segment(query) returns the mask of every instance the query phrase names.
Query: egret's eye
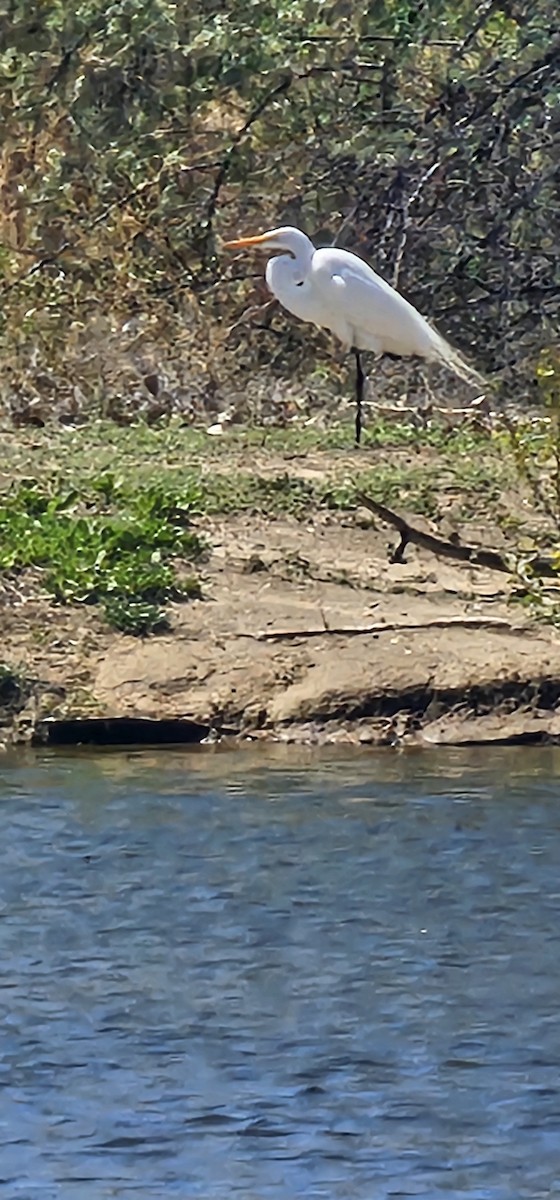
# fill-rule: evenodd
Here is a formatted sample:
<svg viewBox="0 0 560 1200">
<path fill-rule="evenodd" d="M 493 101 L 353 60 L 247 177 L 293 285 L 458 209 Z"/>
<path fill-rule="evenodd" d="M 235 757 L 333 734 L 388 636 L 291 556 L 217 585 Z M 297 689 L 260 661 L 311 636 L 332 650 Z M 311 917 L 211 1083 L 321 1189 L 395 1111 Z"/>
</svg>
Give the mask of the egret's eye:
<svg viewBox="0 0 560 1200">
<path fill-rule="evenodd" d="M 300 282 L 296 282 L 296 286 L 298 287 L 302 287 L 303 285 L 303 281 L 298 281 Z"/>
</svg>

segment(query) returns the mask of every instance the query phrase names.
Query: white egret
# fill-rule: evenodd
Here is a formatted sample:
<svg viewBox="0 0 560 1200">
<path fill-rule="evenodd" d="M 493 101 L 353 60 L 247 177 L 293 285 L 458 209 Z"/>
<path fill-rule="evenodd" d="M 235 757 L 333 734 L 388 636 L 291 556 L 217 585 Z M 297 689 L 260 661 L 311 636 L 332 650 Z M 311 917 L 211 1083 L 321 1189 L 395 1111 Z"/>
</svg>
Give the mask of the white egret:
<svg viewBox="0 0 560 1200">
<path fill-rule="evenodd" d="M 265 277 L 269 289 L 285 309 L 302 320 L 330 330 L 356 358 L 356 444 L 360 444 L 364 385 L 365 379 L 360 356 L 362 349 L 394 357 L 415 356 L 444 365 L 466 382 L 478 386 L 485 386 L 485 380 L 445 340 L 412 305 L 358 256 L 346 250 L 333 247 L 316 249 L 310 239 L 298 228 L 286 226 L 273 229 L 256 236 L 243 237 L 223 244 L 226 249 L 256 248 L 280 254 L 268 261 Z"/>
</svg>

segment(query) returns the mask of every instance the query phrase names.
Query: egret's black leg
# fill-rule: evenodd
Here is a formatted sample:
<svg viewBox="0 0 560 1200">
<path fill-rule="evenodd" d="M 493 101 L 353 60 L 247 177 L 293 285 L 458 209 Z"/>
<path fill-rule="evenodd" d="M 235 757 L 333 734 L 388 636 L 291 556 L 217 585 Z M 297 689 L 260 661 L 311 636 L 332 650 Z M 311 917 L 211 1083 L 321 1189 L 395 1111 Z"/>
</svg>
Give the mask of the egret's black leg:
<svg viewBox="0 0 560 1200">
<path fill-rule="evenodd" d="M 355 443 L 357 447 L 360 446 L 362 426 L 362 410 L 364 390 L 365 377 L 362 366 L 360 354 L 359 350 L 354 349 L 356 364 L 356 410 L 355 433 Z"/>
</svg>

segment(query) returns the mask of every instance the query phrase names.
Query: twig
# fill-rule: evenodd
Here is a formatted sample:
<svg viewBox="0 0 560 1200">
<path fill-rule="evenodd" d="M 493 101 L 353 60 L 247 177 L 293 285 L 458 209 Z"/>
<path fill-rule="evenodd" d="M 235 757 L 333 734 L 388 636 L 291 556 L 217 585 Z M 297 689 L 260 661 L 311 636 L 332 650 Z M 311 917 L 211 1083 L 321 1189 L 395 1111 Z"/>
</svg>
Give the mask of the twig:
<svg viewBox="0 0 560 1200">
<path fill-rule="evenodd" d="M 252 306 L 244 311 L 239 319 L 234 322 L 227 330 L 225 334 L 225 339 L 229 338 L 231 334 L 239 328 L 245 326 L 255 316 L 266 318 L 270 312 L 276 309 L 278 302 L 274 299 Z M 257 325 L 253 322 L 253 328 L 259 328 L 268 330 L 269 326 L 263 324 Z M 270 332 L 276 333 L 280 331 L 272 330 Z"/>
<path fill-rule="evenodd" d="M 62 52 L 60 60 L 45 87 L 45 95 L 48 97 L 63 79 L 67 72 L 74 56 L 87 42 L 91 36 L 93 30 L 88 27 L 84 31 L 73 44 L 68 47 Z"/>
<path fill-rule="evenodd" d="M 475 19 L 473 24 L 460 44 L 456 45 L 456 53 L 451 57 L 454 59 L 461 57 L 470 46 L 495 10 L 498 6 L 497 0 L 486 0 L 486 2 L 479 5 L 475 14 Z"/>
<path fill-rule="evenodd" d="M 298 35 L 294 35 L 289 40 L 297 40 L 301 45 L 312 44 L 318 45 L 322 44 L 337 43 L 341 40 L 339 35 L 319 35 L 307 35 L 302 38 Z M 396 35 L 369 35 L 360 34 L 359 39 L 361 43 L 380 43 L 393 44 L 398 40 Z M 444 39 L 429 39 L 420 43 L 421 48 L 426 47 L 458 47 L 460 43 L 456 40 Z M 412 39 L 403 43 L 408 47 L 414 47 L 419 45 Z"/>
<path fill-rule="evenodd" d="M 414 544 L 438 556 L 509 574 L 515 574 L 515 568 L 500 552 L 486 548 L 466 545 L 442 539 L 411 526 L 406 520 L 385 506 L 358 491 L 357 496 L 358 502 L 397 530 L 400 534 L 401 540 L 391 556 L 391 562 L 402 563 L 407 545 Z M 558 579 L 560 574 L 549 558 L 523 556 L 533 574 L 543 577 Z"/>
<path fill-rule="evenodd" d="M 411 221 L 410 214 L 410 206 L 416 202 L 427 183 L 442 164 L 442 159 L 438 158 L 423 174 L 415 187 L 409 196 L 403 196 L 402 209 L 403 220 L 401 233 L 394 260 L 392 279 L 392 286 L 397 289 L 399 278 L 400 270 L 408 238 L 408 233 Z"/>
<path fill-rule="evenodd" d="M 217 208 L 221 190 L 227 178 L 236 149 L 244 137 L 273 100 L 288 92 L 294 79 L 294 74 L 291 69 L 286 72 L 281 80 L 262 94 L 241 126 L 233 136 L 230 144 L 221 162 L 215 178 L 213 187 L 206 205 L 204 246 L 207 251 L 213 232 L 213 223 Z"/>
<path fill-rule="evenodd" d="M 474 418 L 478 420 L 482 416 L 488 416 L 491 410 L 486 408 L 487 399 L 485 396 L 484 403 L 476 399 L 469 405 L 465 407 L 453 407 L 430 404 L 429 411 L 430 418 L 434 416 L 444 417 L 448 423 L 454 418 Z M 375 415 L 383 415 L 396 420 L 416 421 L 425 416 L 426 412 L 417 405 L 391 404 L 379 404 L 375 402 Z M 427 383 L 427 377 L 423 376 L 424 387 Z"/>
<path fill-rule="evenodd" d="M 515 627 L 506 618 L 492 617 L 481 618 L 473 616 L 455 617 L 451 616 L 431 619 L 422 622 L 404 623 L 387 623 L 379 622 L 365 626 L 332 626 L 325 624 L 321 627 L 306 629 L 275 629 L 256 632 L 242 631 L 239 636 L 261 641 L 276 641 L 327 636 L 347 636 L 345 637 L 376 635 L 383 633 L 407 632 L 437 628 L 463 627 L 478 628 L 494 628 L 512 633 L 527 633 L 526 627 Z"/>
</svg>

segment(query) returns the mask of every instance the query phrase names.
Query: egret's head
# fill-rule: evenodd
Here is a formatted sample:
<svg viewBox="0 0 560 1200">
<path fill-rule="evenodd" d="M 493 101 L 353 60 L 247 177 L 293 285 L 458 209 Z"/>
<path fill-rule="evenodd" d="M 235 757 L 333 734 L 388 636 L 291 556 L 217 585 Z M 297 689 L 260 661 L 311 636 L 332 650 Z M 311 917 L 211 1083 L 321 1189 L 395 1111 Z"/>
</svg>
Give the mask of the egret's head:
<svg viewBox="0 0 560 1200">
<path fill-rule="evenodd" d="M 278 251 L 291 254 L 294 258 L 303 250 L 308 250 L 311 245 L 306 235 L 296 228 L 287 226 L 276 228 L 255 236 L 244 237 L 224 243 L 224 248 L 233 250 L 248 248 L 253 248 L 267 252 Z"/>
</svg>

